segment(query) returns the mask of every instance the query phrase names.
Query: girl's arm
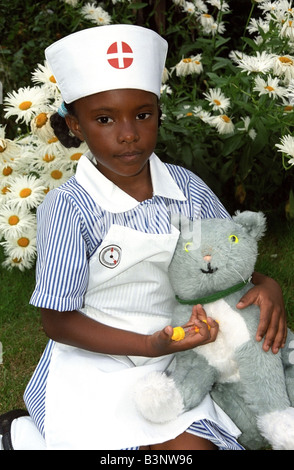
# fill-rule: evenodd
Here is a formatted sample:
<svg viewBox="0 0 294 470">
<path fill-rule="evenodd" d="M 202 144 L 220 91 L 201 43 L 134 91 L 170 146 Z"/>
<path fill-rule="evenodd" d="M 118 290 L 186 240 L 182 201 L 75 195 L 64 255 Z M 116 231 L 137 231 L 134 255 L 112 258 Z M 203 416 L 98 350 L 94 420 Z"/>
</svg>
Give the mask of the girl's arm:
<svg viewBox="0 0 294 470">
<path fill-rule="evenodd" d="M 215 340 L 218 330 L 218 324 L 208 317 L 206 323 L 201 320 L 206 320 L 206 314 L 200 305 L 193 307 L 193 308 L 191 317 L 188 323 L 189 325 L 193 324 L 199 328 L 199 333 L 190 335 L 178 342 L 172 340 L 173 328 L 169 326 L 151 335 L 144 335 L 108 326 L 98 322 L 84 315 L 77 311 L 69 311 L 61 312 L 42 308 L 41 311 L 42 322 L 45 333 L 52 339 L 58 342 L 91 351 L 105 354 L 156 357 L 195 347 Z"/>
<path fill-rule="evenodd" d="M 275 280 L 257 272 L 253 272 L 252 282 L 256 285 L 251 289 L 242 297 L 237 305 L 237 308 L 245 308 L 253 303 L 260 307 L 260 320 L 256 335 L 257 341 L 261 341 L 264 336 L 263 350 L 267 351 L 272 348 L 273 353 L 277 353 L 281 347 L 284 347 L 287 334 L 286 316 L 282 291 L 280 286 Z"/>
</svg>

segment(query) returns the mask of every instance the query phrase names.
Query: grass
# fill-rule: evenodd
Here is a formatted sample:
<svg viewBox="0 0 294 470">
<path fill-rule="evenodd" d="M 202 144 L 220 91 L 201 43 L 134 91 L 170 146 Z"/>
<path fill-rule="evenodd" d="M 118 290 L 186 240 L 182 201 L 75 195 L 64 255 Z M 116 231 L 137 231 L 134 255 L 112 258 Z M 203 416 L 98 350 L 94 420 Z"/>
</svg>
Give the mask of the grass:
<svg viewBox="0 0 294 470">
<path fill-rule="evenodd" d="M 29 300 L 34 287 L 34 270 L 22 272 L 16 271 L 6 271 L 1 268 L 0 274 L 1 288 L 0 317 L 0 339 L 3 345 L 3 364 L 0 364 L 0 414 L 15 408 L 24 408 L 22 397 L 24 390 L 34 370 L 46 344 L 47 340 L 41 326 L 40 320 L 39 309 L 29 305 Z M 269 225 L 267 234 L 260 244 L 260 254 L 256 270 L 275 278 L 283 288 L 289 328 L 294 329 L 294 222 L 283 222 Z M 0 264 L 2 255 L 0 249 Z"/>
</svg>

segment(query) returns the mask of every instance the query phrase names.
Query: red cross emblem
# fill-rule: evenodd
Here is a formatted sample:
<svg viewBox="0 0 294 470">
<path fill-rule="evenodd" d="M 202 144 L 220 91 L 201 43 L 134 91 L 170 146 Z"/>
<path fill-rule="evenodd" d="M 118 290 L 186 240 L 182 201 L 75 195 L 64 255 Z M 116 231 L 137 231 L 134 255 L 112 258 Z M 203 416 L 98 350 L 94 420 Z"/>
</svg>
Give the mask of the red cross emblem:
<svg viewBox="0 0 294 470">
<path fill-rule="evenodd" d="M 119 69 L 123 69 L 127 68 L 132 64 L 133 60 L 133 52 L 131 48 L 126 42 L 119 41 L 110 45 L 107 51 L 107 59 L 110 65 L 115 68 Z"/>
</svg>

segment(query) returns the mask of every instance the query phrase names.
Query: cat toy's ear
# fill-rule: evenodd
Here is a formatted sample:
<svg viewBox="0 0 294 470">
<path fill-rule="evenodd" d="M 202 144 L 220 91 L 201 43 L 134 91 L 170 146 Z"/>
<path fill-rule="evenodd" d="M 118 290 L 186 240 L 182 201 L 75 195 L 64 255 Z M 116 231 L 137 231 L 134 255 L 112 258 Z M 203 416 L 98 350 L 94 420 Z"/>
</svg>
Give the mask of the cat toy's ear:
<svg viewBox="0 0 294 470">
<path fill-rule="evenodd" d="M 237 211 L 232 218 L 234 222 L 242 226 L 247 232 L 251 236 L 257 240 L 263 237 L 266 230 L 266 219 L 265 215 L 261 212 L 244 211 L 244 212 Z"/>
</svg>

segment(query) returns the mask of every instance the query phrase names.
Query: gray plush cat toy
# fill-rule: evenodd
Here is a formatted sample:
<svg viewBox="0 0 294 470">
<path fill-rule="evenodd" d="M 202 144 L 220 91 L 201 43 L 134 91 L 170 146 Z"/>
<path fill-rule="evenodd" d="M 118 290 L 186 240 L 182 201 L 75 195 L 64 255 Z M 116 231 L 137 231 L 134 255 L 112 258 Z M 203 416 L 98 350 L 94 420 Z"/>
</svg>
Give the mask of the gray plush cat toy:
<svg viewBox="0 0 294 470">
<path fill-rule="evenodd" d="M 178 301 L 173 316 L 173 326 L 183 325 L 188 322 L 193 304 L 202 304 L 207 314 L 219 322 L 219 332 L 215 342 L 200 346 L 192 350 L 177 353 L 175 364 L 171 372 L 154 374 L 139 384 L 135 395 L 137 406 L 146 419 L 155 422 L 166 422 L 173 419 L 182 412 L 198 405 L 209 391 L 214 400 L 231 418 L 242 432 L 239 441 L 248 449 L 258 449 L 269 443 L 273 449 L 294 449 L 294 334 L 289 330 L 286 346 L 277 354 L 262 351 L 262 342 L 257 342 L 255 337 L 259 320 L 259 308 L 253 305 L 243 310 L 237 310 L 236 305 L 240 299 L 251 287 L 250 280 L 257 257 L 257 241 L 263 236 L 265 229 L 265 219 L 264 214 L 247 211 L 237 214 L 230 219 L 201 219 L 201 236 L 189 239 L 181 233 L 170 268 L 170 278 Z M 171 400 L 167 402 L 167 396 L 174 396 Z"/>
</svg>

